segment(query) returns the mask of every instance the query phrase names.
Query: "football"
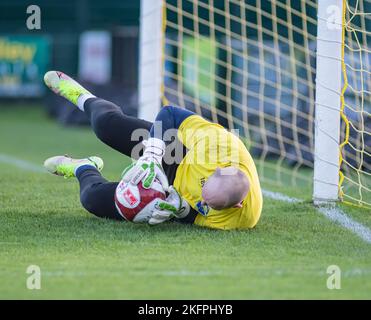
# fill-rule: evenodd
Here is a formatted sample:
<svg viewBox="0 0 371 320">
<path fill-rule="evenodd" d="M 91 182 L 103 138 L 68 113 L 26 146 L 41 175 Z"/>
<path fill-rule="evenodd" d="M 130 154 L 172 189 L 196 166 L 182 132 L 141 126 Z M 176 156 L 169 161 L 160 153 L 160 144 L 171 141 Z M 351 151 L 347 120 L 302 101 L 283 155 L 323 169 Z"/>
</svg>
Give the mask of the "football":
<svg viewBox="0 0 371 320">
<path fill-rule="evenodd" d="M 159 181 L 156 178 L 151 188 L 147 189 L 143 187 L 141 181 L 137 186 L 129 182 L 121 181 L 116 188 L 114 200 L 115 201 L 115 205 L 120 215 L 127 220 L 136 223 L 146 223 L 150 218 L 156 202 L 158 198 L 162 199 L 166 199 L 166 193 Z"/>
</svg>

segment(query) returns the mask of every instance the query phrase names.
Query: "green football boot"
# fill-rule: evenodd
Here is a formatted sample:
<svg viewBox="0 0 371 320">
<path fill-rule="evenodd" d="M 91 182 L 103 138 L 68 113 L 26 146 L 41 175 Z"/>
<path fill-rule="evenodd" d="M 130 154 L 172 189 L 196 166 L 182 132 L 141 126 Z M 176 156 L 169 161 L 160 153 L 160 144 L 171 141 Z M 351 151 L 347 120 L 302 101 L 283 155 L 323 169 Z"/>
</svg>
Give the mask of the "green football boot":
<svg viewBox="0 0 371 320">
<path fill-rule="evenodd" d="M 93 167 L 100 171 L 103 169 L 104 164 L 102 159 L 98 157 L 94 156 L 86 158 L 80 159 L 74 159 L 68 156 L 55 156 L 47 159 L 44 163 L 44 167 L 51 173 L 56 175 L 63 176 L 66 178 L 75 177 L 76 170 L 80 167 L 85 165 Z"/>
<path fill-rule="evenodd" d="M 68 100 L 72 103 L 77 106 L 77 102 L 79 97 L 84 94 L 93 95 L 86 89 L 73 79 L 67 75 L 62 72 L 58 71 L 48 71 L 44 76 L 44 82 L 52 91 Z"/>
</svg>

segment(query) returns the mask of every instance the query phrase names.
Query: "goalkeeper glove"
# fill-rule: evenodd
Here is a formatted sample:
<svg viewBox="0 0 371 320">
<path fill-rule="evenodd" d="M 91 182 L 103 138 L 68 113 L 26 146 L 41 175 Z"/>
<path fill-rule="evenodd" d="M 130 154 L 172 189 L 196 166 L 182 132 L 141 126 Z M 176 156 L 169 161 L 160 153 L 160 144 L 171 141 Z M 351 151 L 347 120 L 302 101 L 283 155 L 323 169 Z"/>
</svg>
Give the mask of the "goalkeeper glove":
<svg viewBox="0 0 371 320">
<path fill-rule="evenodd" d="M 122 175 L 122 180 L 137 185 L 141 181 L 144 188 L 146 189 L 150 189 L 156 177 L 160 182 L 165 191 L 167 191 L 169 187 L 168 180 L 163 170 L 162 165 L 162 159 L 164 155 L 165 151 L 165 144 L 162 140 L 155 138 L 149 138 L 148 140 L 144 140 L 143 143 L 145 145 L 145 149 L 143 155 L 134 163 L 125 169 Z"/>
<path fill-rule="evenodd" d="M 188 215 L 190 211 L 190 207 L 186 200 L 181 197 L 181 196 L 173 186 L 169 186 L 169 195 L 165 200 L 159 199 L 155 206 L 155 208 L 148 222 L 149 224 L 154 225 L 162 223 L 174 217 L 177 218 L 183 218 Z"/>
</svg>

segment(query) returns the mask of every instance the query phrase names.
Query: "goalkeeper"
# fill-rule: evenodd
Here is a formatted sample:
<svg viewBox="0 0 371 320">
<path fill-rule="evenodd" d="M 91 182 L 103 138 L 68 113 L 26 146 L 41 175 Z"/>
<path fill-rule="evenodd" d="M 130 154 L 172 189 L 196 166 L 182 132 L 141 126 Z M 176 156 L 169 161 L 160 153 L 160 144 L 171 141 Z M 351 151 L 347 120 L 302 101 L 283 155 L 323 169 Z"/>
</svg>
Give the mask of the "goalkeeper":
<svg viewBox="0 0 371 320">
<path fill-rule="evenodd" d="M 262 195 L 256 167 L 248 151 L 240 139 L 217 124 L 210 122 L 187 110 L 170 106 L 163 107 L 158 114 L 154 123 L 125 115 L 119 107 L 112 103 L 96 97 L 67 75 L 57 71 L 48 71 L 44 78 L 46 85 L 57 94 L 67 99 L 88 115 L 93 129 L 99 139 L 114 149 L 137 160 L 123 172 L 122 180 L 136 184 L 142 182 L 144 188 L 150 188 L 156 177 L 170 196 L 164 201 L 159 201 L 149 220 L 149 224 L 158 224 L 171 219 L 186 223 L 193 223 L 200 226 L 218 229 L 246 229 L 254 227 L 259 220 L 262 208 Z M 118 182 L 109 182 L 101 176 L 100 172 L 103 167 L 103 161 L 98 157 L 91 157 L 83 159 L 73 159 L 67 156 L 56 156 L 46 160 L 44 164 L 49 172 L 66 177 L 76 177 L 80 185 L 80 200 L 86 210 L 99 217 L 123 220 L 114 203 L 114 195 Z M 138 149 L 138 139 L 134 139 L 134 132 L 146 132 L 143 142 L 144 151 L 135 155 Z M 181 150 L 181 156 L 175 163 L 167 160 L 171 159 L 170 145 L 175 146 L 175 151 Z M 164 137 L 169 130 L 176 130 L 175 141 L 165 144 Z"/>
</svg>

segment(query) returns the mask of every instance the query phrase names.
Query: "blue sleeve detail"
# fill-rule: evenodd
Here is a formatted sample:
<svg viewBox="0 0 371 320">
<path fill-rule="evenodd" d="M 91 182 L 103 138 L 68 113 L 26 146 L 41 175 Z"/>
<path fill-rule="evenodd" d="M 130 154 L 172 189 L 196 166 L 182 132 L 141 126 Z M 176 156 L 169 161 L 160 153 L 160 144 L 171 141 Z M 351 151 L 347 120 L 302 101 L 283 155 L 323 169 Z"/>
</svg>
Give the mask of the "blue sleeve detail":
<svg viewBox="0 0 371 320">
<path fill-rule="evenodd" d="M 183 121 L 190 116 L 194 115 L 195 113 L 185 109 L 172 106 L 164 106 L 158 114 L 155 120 L 155 124 L 151 126 L 150 135 L 152 137 L 158 138 L 162 140 L 164 135 L 164 132 L 169 129 L 178 129 Z M 155 126 L 160 124 L 161 122 L 161 129 L 155 130 Z M 161 137 L 157 136 L 161 133 Z"/>
</svg>

